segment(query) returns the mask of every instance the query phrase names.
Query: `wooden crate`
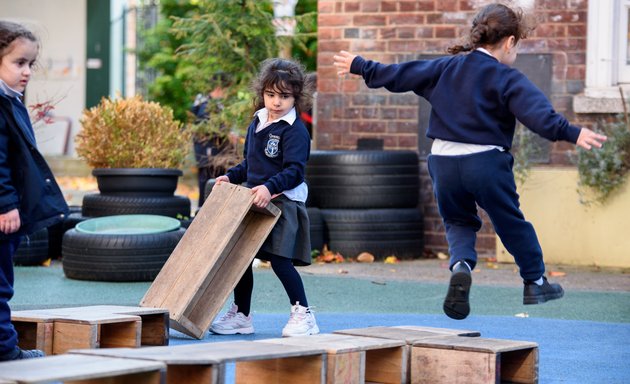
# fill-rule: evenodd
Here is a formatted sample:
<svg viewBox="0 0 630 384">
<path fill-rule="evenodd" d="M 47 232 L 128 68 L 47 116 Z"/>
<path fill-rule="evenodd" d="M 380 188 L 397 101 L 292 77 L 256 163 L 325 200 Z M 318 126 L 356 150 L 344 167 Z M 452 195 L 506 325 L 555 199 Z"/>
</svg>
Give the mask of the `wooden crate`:
<svg viewBox="0 0 630 384">
<path fill-rule="evenodd" d="M 287 383 L 312 383 L 323 384 L 326 366 L 325 351 L 317 346 L 304 346 L 282 345 L 253 341 L 222 342 L 191 344 L 168 347 L 149 347 L 137 349 L 124 348 L 91 350 L 72 350 L 72 354 L 98 355 L 123 358 L 155 360 L 167 365 L 167 384 L 206 383 L 223 383 L 225 379 L 225 365 L 234 363 L 236 371 L 235 383 L 248 384 Z"/>
<path fill-rule="evenodd" d="M 538 383 L 538 345 L 532 342 L 482 338 L 471 338 L 452 336 L 444 336 L 433 338 L 428 338 L 413 344 L 411 355 L 411 383 L 416 384 L 443 383 L 491 384 L 507 382 L 512 383 Z"/>
<path fill-rule="evenodd" d="M 406 345 L 404 341 L 390 340 L 381 338 L 365 337 L 337 334 L 321 334 L 309 336 L 261 340 L 257 342 L 299 346 L 306 345 L 326 349 L 327 355 L 326 384 L 341 383 L 362 383 L 366 382 L 385 383 L 403 383 L 407 375 L 407 355 L 405 351 Z"/>
<path fill-rule="evenodd" d="M 130 306 L 100 305 L 98 306 L 90 306 L 89 310 L 101 313 L 107 313 L 125 315 L 132 315 L 140 317 L 141 321 L 141 346 L 164 346 L 169 344 L 169 313 L 168 309 Z"/>
<path fill-rule="evenodd" d="M 338 330 L 333 333 L 338 334 L 357 336 L 380 338 L 392 340 L 403 341 L 407 345 L 403 348 L 404 356 L 403 360 L 407 363 L 401 383 L 411 383 L 410 366 L 411 345 L 416 342 L 429 338 L 440 337 L 445 335 L 467 337 L 477 337 L 481 334 L 477 331 L 452 329 L 416 326 L 376 326 L 373 327 Z"/>
<path fill-rule="evenodd" d="M 77 348 L 139 347 L 141 338 L 141 318 L 137 316 L 95 312 L 88 309 L 91 307 L 83 307 L 80 311 L 76 308 L 69 308 L 23 311 L 12 312 L 12 322 L 18 333 L 20 347 L 28 349 L 41 349 L 47 354 L 61 354 L 70 349 Z"/>
<path fill-rule="evenodd" d="M 153 361 L 109 358 L 96 356 L 67 355 L 62 355 L 0 363 L 0 383 L 45 383 L 56 382 L 102 384 L 163 384 L 166 367 L 163 363 Z"/>
<path fill-rule="evenodd" d="M 141 306 L 168 308 L 172 327 L 188 335 L 201 339 L 222 307 L 242 275 L 248 267 L 279 218 L 280 210 L 271 203 L 264 211 L 253 206 L 253 195 L 251 189 L 227 183 L 223 183 L 215 186 L 211 193 L 140 303 Z"/>
<path fill-rule="evenodd" d="M 68 353 L 74 354 L 146 360 L 163 362 L 166 366 L 166 384 L 182 384 L 197 383 L 212 384 L 225 383 L 225 364 L 220 363 L 218 360 L 184 350 L 179 347 L 146 347 L 142 348 L 121 348 L 72 350 Z"/>
</svg>

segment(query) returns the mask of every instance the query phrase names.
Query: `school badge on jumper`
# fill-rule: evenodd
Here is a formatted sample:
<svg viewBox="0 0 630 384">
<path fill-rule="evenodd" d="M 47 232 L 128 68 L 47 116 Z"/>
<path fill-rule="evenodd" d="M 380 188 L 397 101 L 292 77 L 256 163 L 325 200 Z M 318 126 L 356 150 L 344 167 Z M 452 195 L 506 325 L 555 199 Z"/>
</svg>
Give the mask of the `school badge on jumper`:
<svg viewBox="0 0 630 384">
<path fill-rule="evenodd" d="M 264 151 L 266 155 L 267 156 L 271 158 L 277 157 L 279 153 L 279 148 L 280 136 L 270 134 L 268 139 L 267 144 Z"/>
</svg>

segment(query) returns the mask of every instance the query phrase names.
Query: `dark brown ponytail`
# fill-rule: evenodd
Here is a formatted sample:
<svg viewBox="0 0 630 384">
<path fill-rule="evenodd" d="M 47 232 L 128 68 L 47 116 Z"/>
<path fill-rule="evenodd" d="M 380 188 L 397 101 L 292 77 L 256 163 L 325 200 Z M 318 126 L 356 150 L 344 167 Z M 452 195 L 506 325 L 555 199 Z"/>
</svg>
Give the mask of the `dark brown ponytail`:
<svg viewBox="0 0 630 384">
<path fill-rule="evenodd" d="M 460 45 L 455 45 L 448 48 L 447 52 L 451 54 L 456 54 L 462 52 L 470 51 L 483 46 L 494 46 L 506 37 L 515 36 L 515 43 L 521 39 L 525 39 L 527 36 L 535 27 L 530 17 L 526 16 L 521 9 L 514 9 L 502 4 L 494 3 L 496 4 L 490 4 L 482 8 L 473 19 L 472 26 L 469 35 L 464 43 Z"/>
</svg>

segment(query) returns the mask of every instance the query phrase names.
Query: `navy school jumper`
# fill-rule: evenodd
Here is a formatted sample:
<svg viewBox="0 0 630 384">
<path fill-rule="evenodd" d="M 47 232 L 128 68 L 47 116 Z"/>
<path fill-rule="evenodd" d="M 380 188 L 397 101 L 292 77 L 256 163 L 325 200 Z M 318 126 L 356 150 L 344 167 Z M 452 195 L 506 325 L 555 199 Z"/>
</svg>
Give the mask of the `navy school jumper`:
<svg viewBox="0 0 630 384">
<path fill-rule="evenodd" d="M 477 204 L 486 210 L 498 235 L 519 266 L 522 279 L 534 281 L 544 274 L 542 251 L 533 226 L 525 220 L 520 208 L 512 170 L 513 159 L 510 153 L 517 119 L 534 132 L 552 141 L 562 140 L 576 143 L 581 128 L 572 125 L 561 115 L 556 112 L 544 94 L 519 71 L 501 63 L 494 57 L 479 51 L 474 51 L 469 54 L 387 65 L 357 57 L 353 60 L 350 73 L 361 75 L 369 88 L 383 87 L 393 92 L 412 91 L 428 100 L 432 106 L 427 137 L 461 143 L 501 146 L 505 151 L 494 150 L 463 156 L 429 156 L 428 165 L 439 210 L 444 222 L 451 258 L 451 268 L 457 261 L 465 260 L 474 268 L 477 258 L 475 249 L 476 233 L 482 226 L 477 213 Z"/>
<path fill-rule="evenodd" d="M 12 259 L 22 237 L 59 222 L 68 214 L 68 208 L 63 195 L 56 182 L 53 175 L 44 158 L 37 149 L 32 127 L 25 106 L 14 97 L 8 97 L 0 88 L 0 213 L 6 213 L 18 207 L 22 224 L 18 232 L 8 235 L 0 232 L 0 356 L 11 353 L 17 345 L 17 334 L 10 321 L 11 315 L 8 303 L 13 295 L 13 281 L 14 277 Z"/>
</svg>

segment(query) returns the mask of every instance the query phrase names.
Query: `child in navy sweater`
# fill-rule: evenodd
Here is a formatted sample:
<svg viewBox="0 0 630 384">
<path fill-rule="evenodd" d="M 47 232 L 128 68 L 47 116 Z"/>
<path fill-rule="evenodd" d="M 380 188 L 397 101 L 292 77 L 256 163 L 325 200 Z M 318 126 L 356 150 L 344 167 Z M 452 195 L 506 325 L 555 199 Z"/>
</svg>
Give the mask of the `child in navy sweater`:
<svg viewBox="0 0 630 384">
<path fill-rule="evenodd" d="M 21 241 L 22 237 L 62 221 L 68 210 L 64 197 L 55 180 L 51 171 L 42 155 L 37 149 L 34 132 L 30 121 L 28 112 L 22 101 L 23 94 L 32 74 L 32 68 L 38 56 L 39 46 L 37 38 L 28 30 L 19 24 L 0 20 L 0 361 L 23 359 L 40 357 L 45 354 L 39 350 L 22 350 L 18 345 L 18 335 L 11 322 L 11 312 L 8 304 L 14 293 L 13 256 Z"/>
<path fill-rule="evenodd" d="M 469 295 L 471 284 L 471 270 L 476 266 L 477 256 L 475 249 L 476 235 L 482 223 L 477 213 L 477 204 L 487 212 L 498 235 L 507 249 L 514 257 L 524 281 L 524 304 L 536 304 L 563 297 L 563 288 L 558 284 L 551 284 L 546 280 L 542 251 L 533 226 L 525 220 L 520 208 L 512 168 L 514 159 L 510 153 L 517 119 L 534 132 L 552 141 L 565 140 L 587 149 L 601 146 L 606 137 L 570 124 L 563 116 L 555 112 L 547 98 L 519 71 L 510 67 L 516 59 L 518 42 L 530 31 L 522 13 L 500 4 L 491 4 L 482 8 L 473 21 L 468 43 L 450 48 L 452 55 L 434 60 L 385 65 L 342 51 L 333 58 L 340 77 L 348 73 L 361 75 L 369 88 L 383 87 L 393 92 L 412 91 L 428 100 L 432 106 L 427 136 L 434 140 L 427 162 L 439 211 L 444 223 L 449 246 L 451 279 L 442 310 L 453 319 L 465 319 L 470 312 Z M 457 53 L 471 51 L 463 56 Z"/>
<path fill-rule="evenodd" d="M 273 270 L 282 283 L 289 298 L 291 309 L 289 321 L 282 331 L 282 336 L 295 336 L 317 334 L 319 330 L 314 315 L 308 305 L 302 280 L 294 265 L 302 266 L 311 264 L 309 222 L 305 204 L 309 189 L 304 181 L 305 166 L 310 152 L 310 136 L 299 116 L 300 112 L 308 109 L 310 91 L 303 68 L 293 61 L 281 59 L 268 59 L 262 63 L 261 71 L 254 84 L 256 110 L 253 121 L 248 128 L 244 149 L 244 160 L 238 165 L 228 170 L 226 174 L 216 178 L 216 183 L 228 182 L 238 184 L 245 182 L 255 196 L 253 202 L 257 207 L 264 208 L 272 201 L 282 212 L 278 221 L 256 257 L 270 262 Z M 228 312 L 212 324 L 211 331 L 218 334 L 248 334 L 254 332 L 250 308 L 253 285 L 253 274 L 251 265 L 234 289 L 234 302 Z"/>
</svg>

